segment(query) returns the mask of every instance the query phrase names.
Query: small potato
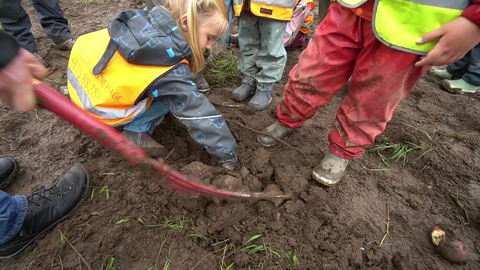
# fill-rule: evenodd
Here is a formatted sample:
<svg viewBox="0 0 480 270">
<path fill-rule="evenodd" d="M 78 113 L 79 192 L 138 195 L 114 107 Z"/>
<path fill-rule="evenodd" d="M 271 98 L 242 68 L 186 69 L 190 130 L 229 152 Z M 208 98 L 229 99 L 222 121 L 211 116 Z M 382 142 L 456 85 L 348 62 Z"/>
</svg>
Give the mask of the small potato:
<svg viewBox="0 0 480 270">
<path fill-rule="evenodd" d="M 434 226 L 431 233 L 432 241 L 435 246 L 436 246 L 436 250 L 439 254 L 450 262 L 456 264 L 460 264 L 468 260 L 468 254 L 463 245 L 460 241 L 453 241 L 448 239 L 444 230 L 437 226 Z"/>
<path fill-rule="evenodd" d="M 468 254 L 463 245 L 460 241 L 448 241 L 441 245 L 437 248 L 437 252 L 441 255 L 451 263 L 460 264 L 468 260 Z"/>
</svg>

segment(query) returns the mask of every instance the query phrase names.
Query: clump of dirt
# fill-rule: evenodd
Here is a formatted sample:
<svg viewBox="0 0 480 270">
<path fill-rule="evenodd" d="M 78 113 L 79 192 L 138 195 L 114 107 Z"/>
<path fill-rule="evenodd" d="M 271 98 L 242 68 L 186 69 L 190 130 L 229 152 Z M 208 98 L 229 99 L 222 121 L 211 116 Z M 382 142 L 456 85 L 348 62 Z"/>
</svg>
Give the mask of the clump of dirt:
<svg viewBox="0 0 480 270">
<path fill-rule="evenodd" d="M 214 172 L 212 167 L 200 162 L 196 161 L 195 161 L 181 168 L 180 172 L 184 174 L 188 177 L 192 179 L 197 179 L 201 181 L 202 183 L 211 184 L 213 179 L 215 178 Z"/>
<path fill-rule="evenodd" d="M 213 183 L 217 188 L 230 191 L 241 191 L 244 187 L 242 183 L 241 179 L 228 175 L 224 175 L 214 180 Z"/>
<path fill-rule="evenodd" d="M 336 187 L 324 188 L 311 179 L 311 170 L 321 159 L 328 146 L 328 135 L 344 92 L 340 92 L 309 121 L 285 140 L 305 153 L 283 145 L 270 149 L 263 148 L 256 140 L 257 134 L 239 125 L 228 124 L 238 143 L 239 164 L 234 172 L 228 173 L 216 164 L 214 159 L 190 138 L 184 126 L 168 116 L 153 137 L 174 152 L 167 161 L 172 167 L 211 185 L 221 176 L 224 183 L 241 183 L 241 187 L 257 192 L 293 193 L 293 197 L 287 201 L 229 200 L 216 204 L 209 198 L 192 196 L 164 188 L 159 180 L 138 169 L 128 167 L 123 160 L 49 112 L 18 113 L 0 105 L 0 153 L 18 159 L 22 167 L 19 177 L 6 191 L 11 194 L 28 194 L 38 187 L 49 185 L 74 163 L 82 163 L 90 172 L 94 188 L 90 197 L 72 218 L 63 222 L 19 258 L 0 262 L 1 269 L 80 269 L 78 255 L 68 246 L 61 245 L 60 230 L 94 270 L 103 268 L 114 257 L 114 269 L 193 269 L 206 270 L 226 268 L 233 263 L 234 269 L 480 269 L 480 234 L 473 224 L 478 218 L 478 197 L 470 185 L 480 185 L 480 138 L 477 133 L 480 128 L 479 95 L 453 95 L 441 90 L 436 80 L 424 77 L 398 108 L 385 133 L 377 138 L 376 143 L 415 143 L 423 148 L 409 154 L 408 162 L 385 162 L 374 152 L 351 162 L 346 176 Z M 119 11 L 143 5 L 129 1 L 83 1 L 61 0 L 75 36 L 108 26 L 108 21 Z M 272 112 L 280 101 L 288 73 L 297 61 L 301 50 L 291 50 L 283 81 L 276 85 L 271 109 L 259 113 L 247 108 L 217 107 L 226 119 L 241 123 L 255 130 L 262 130 L 276 120 Z M 453 265 L 437 255 L 426 232 L 436 223 L 450 227 L 468 251 L 470 259 L 463 265 Z M 40 52 L 53 67 L 48 83 L 56 86 L 64 84 L 68 54 L 54 50 L 38 23 L 34 23 L 33 31 L 37 38 Z M 232 89 L 213 89 L 208 97 L 220 104 L 226 101 L 234 105 L 230 98 Z M 34 14 L 29 2 L 22 1 L 33 20 Z M 107 198 L 104 187 L 110 191 Z"/>
</svg>

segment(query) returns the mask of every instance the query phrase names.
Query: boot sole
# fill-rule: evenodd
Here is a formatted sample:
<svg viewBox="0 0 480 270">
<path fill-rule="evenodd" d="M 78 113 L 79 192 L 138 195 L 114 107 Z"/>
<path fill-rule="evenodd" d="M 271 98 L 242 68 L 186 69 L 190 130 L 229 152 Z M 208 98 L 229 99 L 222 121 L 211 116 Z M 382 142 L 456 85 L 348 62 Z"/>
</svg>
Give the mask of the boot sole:
<svg viewBox="0 0 480 270">
<path fill-rule="evenodd" d="M 266 144 L 261 141 L 258 137 L 257 135 L 257 141 L 263 146 L 267 148 L 272 148 L 278 145 L 278 143 L 276 140 L 275 143 L 270 144 Z"/>
<path fill-rule="evenodd" d="M 73 215 L 76 211 L 77 209 L 81 207 L 86 200 L 88 196 L 90 188 L 91 181 L 90 180 L 90 176 L 88 172 L 84 167 L 79 164 L 74 164 L 74 166 L 79 166 L 86 173 L 87 179 L 87 186 L 83 195 L 81 199 L 77 205 L 68 213 L 66 215 L 50 225 L 50 226 L 33 238 L 23 246 L 23 247 L 13 254 L 8 256 L 0 257 L 0 259 L 7 259 L 12 258 L 18 255 L 31 245 L 40 237 L 44 235 L 48 232 L 52 230 L 57 224 L 67 219 Z"/>
<path fill-rule="evenodd" d="M 341 179 L 335 182 L 332 181 L 323 177 L 315 172 L 316 171 L 312 171 L 312 176 L 314 179 L 316 181 L 321 184 L 325 186 L 330 187 L 337 185 L 341 180 Z"/>
<path fill-rule="evenodd" d="M 232 92 L 232 98 L 233 100 L 238 102 L 242 102 L 255 95 L 256 91 L 254 91 L 245 97 L 239 98 L 241 97 L 235 96 Z"/>
<path fill-rule="evenodd" d="M 210 92 L 211 89 L 210 88 L 206 89 L 200 89 L 202 90 L 198 89 L 198 93 L 199 92 L 203 94 L 206 94 Z"/>
<path fill-rule="evenodd" d="M 20 168 L 18 162 L 11 158 L 7 158 L 10 160 L 14 163 L 14 169 L 13 171 L 8 178 L 4 180 L 0 186 L 0 190 L 2 190 L 10 185 L 17 175 Z"/>
<path fill-rule="evenodd" d="M 465 90 L 461 88 L 458 88 L 452 87 L 446 82 L 442 82 L 441 84 L 446 91 L 451 93 L 454 94 L 463 94 L 467 93 L 468 94 L 472 94 L 477 92 L 479 91 L 471 91 Z"/>
</svg>

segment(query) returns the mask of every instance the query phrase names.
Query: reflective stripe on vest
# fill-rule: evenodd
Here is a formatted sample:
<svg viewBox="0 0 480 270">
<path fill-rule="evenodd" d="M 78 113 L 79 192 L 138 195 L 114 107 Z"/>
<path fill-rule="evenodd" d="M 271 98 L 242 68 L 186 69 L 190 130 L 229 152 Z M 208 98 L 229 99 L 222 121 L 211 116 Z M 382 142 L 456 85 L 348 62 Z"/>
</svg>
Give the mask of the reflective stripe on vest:
<svg viewBox="0 0 480 270">
<path fill-rule="evenodd" d="M 263 17 L 281 21 L 289 21 L 292 17 L 293 11 L 295 7 L 299 0 L 250 0 L 250 10 L 252 14 L 259 17 Z M 244 0 L 234 0 L 234 6 L 235 16 L 240 16 L 243 9 Z"/>
<path fill-rule="evenodd" d="M 338 2 L 343 6 L 350 8 L 355 8 L 359 6 L 368 1 L 369 0 L 332 0 Z"/>
<path fill-rule="evenodd" d="M 98 75 L 93 75 L 93 69 L 100 59 L 105 51 L 110 40 L 110 36 L 107 29 L 97 31 L 83 35 L 78 38 L 73 48 L 70 56 L 67 75 L 68 81 L 68 88 L 70 96 L 73 102 L 90 113 L 95 118 L 109 125 L 114 126 L 127 124 L 147 110 L 153 100 L 152 98 L 147 98 L 142 100 L 138 100 L 149 86 L 163 75 L 174 67 L 154 66 L 142 66 L 129 64 L 117 51 L 111 59 L 103 72 Z M 188 63 L 185 59 L 181 63 Z"/>
<path fill-rule="evenodd" d="M 470 5 L 470 0 L 376 0 L 374 8 L 372 22 L 373 30 L 377 39 L 389 47 L 414 54 L 425 55 L 435 46 L 438 40 L 419 45 L 415 41 L 428 33 L 457 18 L 462 14 L 463 10 Z"/>
</svg>

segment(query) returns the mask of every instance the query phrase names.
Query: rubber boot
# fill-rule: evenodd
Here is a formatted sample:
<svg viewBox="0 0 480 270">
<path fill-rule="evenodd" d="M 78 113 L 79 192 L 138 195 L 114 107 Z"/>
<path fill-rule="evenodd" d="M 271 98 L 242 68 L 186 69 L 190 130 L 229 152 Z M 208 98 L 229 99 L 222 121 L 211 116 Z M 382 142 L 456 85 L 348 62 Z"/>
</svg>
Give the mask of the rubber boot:
<svg viewBox="0 0 480 270">
<path fill-rule="evenodd" d="M 457 79 L 459 80 L 444 80 L 442 81 L 442 85 L 447 91 L 455 94 L 464 93 L 475 93 L 478 91 L 479 87 L 468 83 L 462 79 Z"/>
<path fill-rule="evenodd" d="M 449 80 L 453 78 L 453 75 L 449 73 L 446 69 L 442 69 L 437 67 L 433 67 L 427 72 L 430 76 L 435 77 L 441 79 L 447 79 Z"/>
<path fill-rule="evenodd" d="M 158 143 L 152 138 L 148 132 L 132 132 L 134 131 L 122 130 L 121 134 L 141 148 L 148 154 L 152 157 L 156 158 L 161 157 L 165 157 L 169 152 L 167 148 L 162 145 Z"/>
<path fill-rule="evenodd" d="M 258 134 L 257 139 L 263 146 L 268 147 L 272 147 L 274 146 L 279 142 L 275 139 L 279 139 L 282 140 L 288 135 L 294 131 L 294 129 L 282 126 L 277 120 L 276 122 L 268 127 L 264 130 L 263 129 L 263 133 L 267 134 L 270 136 L 259 135 Z"/>
<path fill-rule="evenodd" d="M 238 37 L 238 33 L 236 34 L 231 34 L 230 37 L 230 43 L 236 46 L 238 46 L 239 42 Z"/>
<path fill-rule="evenodd" d="M 248 104 L 248 106 L 249 106 L 257 110 L 258 111 L 266 109 L 268 107 L 272 100 L 272 96 L 271 92 L 267 91 L 257 91 L 253 98 L 252 98 Z"/>
<path fill-rule="evenodd" d="M 313 170 L 312 175 L 315 180 L 320 183 L 326 186 L 333 186 L 337 184 L 343 177 L 348 164 L 349 160 L 339 157 L 334 154 L 330 151 L 328 152 L 317 167 Z"/>
<path fill-rule="evenodd" d="M 196 80 L 196 84 L 199 92 L 204 93 L 206 93 L 210 91 L 210 87 L 204 76 L 204 72 L 202 71 L 197 74 Z"/>
<path fill-rule="evenodd" d="M 249 98 L 251 96 L 255 94 L 256 87 L 252 86 L 248 84 L 243 83 L 243 84 L 232 92 L 232 99 L 239 102 L 242 102 Z"/>
<path fill-rule="evenodd" d="M 38 53 L 34 53 L 34 55 L 39 62 L 45 67 L 48 68 L 49 66 L 49 65 Z"/>
</svg>

